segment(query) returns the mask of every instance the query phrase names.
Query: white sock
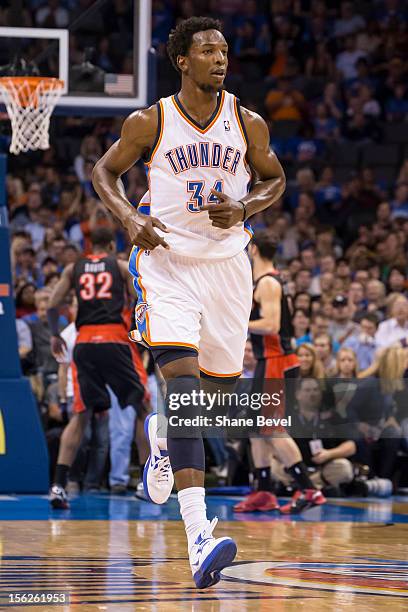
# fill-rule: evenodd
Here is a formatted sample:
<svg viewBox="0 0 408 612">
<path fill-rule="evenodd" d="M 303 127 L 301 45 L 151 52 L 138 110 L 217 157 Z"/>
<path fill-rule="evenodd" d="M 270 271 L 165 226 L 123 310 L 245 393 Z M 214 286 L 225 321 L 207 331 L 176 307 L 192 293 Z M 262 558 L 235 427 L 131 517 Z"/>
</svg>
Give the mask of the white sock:
<svg viewBox="0 0 408 612">
<path fill-rule="evenodd" d="M 209 524 L 206 514 L 205 493 L 205 489 L 202 487 L 189 487 L 178 492 L 178 499 L 180 506 L 180 511 L 184 522 L 188 543 L 189 552 L 200 531 Z"/>
</svg>

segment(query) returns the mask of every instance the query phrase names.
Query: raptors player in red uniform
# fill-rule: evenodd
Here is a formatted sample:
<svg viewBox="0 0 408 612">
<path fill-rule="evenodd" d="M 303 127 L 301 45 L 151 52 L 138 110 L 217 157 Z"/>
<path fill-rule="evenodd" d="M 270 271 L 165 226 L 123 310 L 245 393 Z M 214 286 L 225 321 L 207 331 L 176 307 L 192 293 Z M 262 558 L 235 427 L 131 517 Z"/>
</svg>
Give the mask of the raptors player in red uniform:
<svg viewBox="0 0 408 612">
<path fill-rule="evenodd" d="M 254 237 L 249 249 L 253 265 L 254 291 L 253 304 L 249 325 L 254 354 L 257 360 L 254 378 L 254 389 L 259 392 L 267 392 L 271 395 L 285 387 L 282 381 L 299 376 L 298 358 L 293 349 L 292 342 L 293 337 L 292 316 L 287 297 L 284 292 L 283 284 L 272 262 L 277 248 L 276 239 L 267 231 L 259 231 Z M 282 425 L 261 428 L 262 437 L 251 438 L 251 449 L 258 488 L 233 508 L 238 512 L 278 510 L 284 513 L 296 513 L 313 506 L 322 504 L 326 501 L 321 492 L 315 488 L 308 474 L 297 444 Z M 293 478 L 298 488 L 291 502 L 280 509 L 276 497 L 272 493 L 272 482 L 270 468 L 272 454 L 276 456 Z M 288 386 L 277 409 L 268 405 L 264 417 L 284 418 L 286 410 L 285 403 L 289 404 Z"/>
<path fill-rule="evenodd" d="M 91 234 L 92 254 L 66 267 L 50 298 L 48 312 L 48 319 L 52 336 L 52 351 L 57 358 L 64 353 L 64 342 L 58 332 L 58 307 L 73 288 L 78 301 L 78 311 L 76 319 L 78 334 L 73 355 L 74 414 L 62 435 L 54 483 L 50 493 L 50 503 L 55 508 L 67 508 L 68 504 L 65 489 L 68 473 L 79 447 L 91 412 L 102 412 L 110 409 L 110 399 L 107 386 L 111 388 L 122 408 L 131 406 L 137 411 L 139 420 L 145 418 L 145 372 L 140 358 L 128 339 L 127 328 L 122 317 L 125 304 L 126 286 L 130 295 L 134 294 L 133 283 L 127 269 L 127 263 L 116 259 L 114 255 L 115 245 L 113 232 L 106 228 L 98 228 Z"/>
</svg>

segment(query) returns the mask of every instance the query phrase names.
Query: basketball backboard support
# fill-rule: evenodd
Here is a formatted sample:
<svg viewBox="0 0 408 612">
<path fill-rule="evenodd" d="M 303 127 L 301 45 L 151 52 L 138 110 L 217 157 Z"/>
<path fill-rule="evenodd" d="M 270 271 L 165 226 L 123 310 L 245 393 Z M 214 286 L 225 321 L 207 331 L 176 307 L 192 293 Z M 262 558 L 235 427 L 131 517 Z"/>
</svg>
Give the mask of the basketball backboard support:
<svg viewBox="0 0 408 612">
<path fill-rule="evenodd" d="M 65 11 L 68 22 L 66 28 L 30 27 L 0 27 L 0 73 L 5 76 L 4 67 L 12 62 L 17 53 L 27 61 L 32 61 L 38 66 L 41 76 L 57 77 L 65 82 L 63 95 L 58 104 L 60 111 L 71 112 L 88 111 L 111 112 L 115 115 L 115 110 L 130 110 L 146 106 L 148 99 L 148 61 L 151 42 L 151 0 L 125 0 L 121 3 L 110 0 L 98 0 L 94 2 L 84 0 L 74 14 L 69 14 Z M 39 8 L 34 17 L 36 22 L 55 23 L 56 18 L 44 20 Z"/>
</svg>

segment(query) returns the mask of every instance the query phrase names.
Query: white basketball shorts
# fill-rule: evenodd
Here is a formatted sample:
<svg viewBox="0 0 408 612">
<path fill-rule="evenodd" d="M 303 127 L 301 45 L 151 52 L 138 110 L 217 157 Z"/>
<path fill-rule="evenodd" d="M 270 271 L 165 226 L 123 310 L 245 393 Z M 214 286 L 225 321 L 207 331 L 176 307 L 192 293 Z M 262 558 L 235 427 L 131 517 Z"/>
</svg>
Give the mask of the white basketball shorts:
<svg viewBox="0 0 408 612">
<path fill-rule="evenodd" d="M 237 376 L 241 374 L 252 299 L 252 276 L 251 267 L 247 254 L 243 251 L 231 258 L 212 260 L 185 257 L 159 247 L 150 252 L 134 246 L 129 261 L 129 269 L 134 277 L 134 285 L 139 299 L 135 310 L 137 330 L 132 335 L 133 339 L 144 342 L 150 348 L 188 347 L 198 350 L 200 369 L 206 374 L 221 377 Z"/>
</svg>

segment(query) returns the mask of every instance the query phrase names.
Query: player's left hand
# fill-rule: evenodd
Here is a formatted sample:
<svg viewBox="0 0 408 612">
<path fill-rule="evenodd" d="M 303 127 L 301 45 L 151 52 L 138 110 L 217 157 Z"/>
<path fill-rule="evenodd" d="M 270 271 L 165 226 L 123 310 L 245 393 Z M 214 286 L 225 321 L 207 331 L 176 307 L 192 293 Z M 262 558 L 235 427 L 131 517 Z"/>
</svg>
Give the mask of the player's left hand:
<svg viewBox="0 0 408 612">
<path fill-rule="evenodd" d="M 214 227 L 218 227 L 224 229 L 228 229 L 232 227 L 243 220 L 244 209 L 242 203 L 231 198 L 227 195 L 221 192 L 211 189 L 211 193 L 220 201 L 216 204 L 207 204 L 201 207 L 199 211 L 208 211 L 210 219 Z"/>
</svg>

